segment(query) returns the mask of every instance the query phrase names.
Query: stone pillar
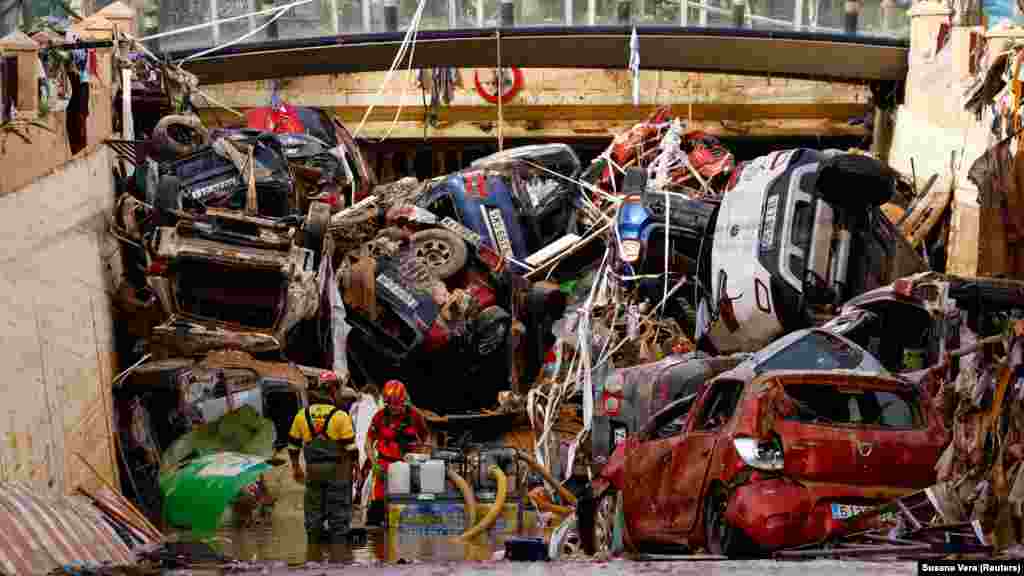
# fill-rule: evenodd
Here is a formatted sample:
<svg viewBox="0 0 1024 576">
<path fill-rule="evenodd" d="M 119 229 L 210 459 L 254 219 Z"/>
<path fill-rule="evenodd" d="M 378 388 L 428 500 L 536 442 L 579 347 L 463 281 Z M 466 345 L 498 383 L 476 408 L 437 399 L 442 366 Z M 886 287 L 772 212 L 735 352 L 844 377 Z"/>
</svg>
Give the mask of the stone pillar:
<svg viewBox="0 0 1024 576">
<path fill-rule="evenodd" d="M 501 0 L 500 23 L 500 27 L 515 27 L 515 5 L 513 0 Z"/>
<path fill-rule="evenodd" d="M 444 151 L 433 151 L 433 172 L 432 177 L 443 175 L 447 173 L 446 166 L 446 159 Z"/>
<path fill-rule="evenodd" d="M 892 31 L 895 26 L 895 19 L 897 12 L 897 6 L 895 0 L 881 0 L 882 30 L 887 33 Z"/>
<path fill-rule="evenodd" d="M 732 5 L 732 14 L 733 26 L 737 28 L 745 28 L 745 16 L 746 4 L 745 0 L 733 0 Z"/>
<path fill-rule="evenodd" d="M 38 44 L 24 33 L 16 30 L 0 40 L 0 57 L 7 62 L 13 62 L 16 67 L 17 83 L 14 98 L 14 118 L 35 119 L 38 114 L 39 97 L 38 76 Z M 3 115 L 7 114 L 10 110 L 3 110 Z M 5 94 L 5 98 L 11 95 Z"/>
<path fill-rule="evenodd" d="M 916 81 L 916 76 L 919 72 L 923 63 L 931 59 L 935 54 L 937 36 L 941 26 L 952 14 L 952 10 L 943 3 L 926 0 L 914 4 L 909 13 L 910 19 L 910 47 L 907 80 L 906 84 L 904 105 L 912 109 L 920 107 L 920 100 L 928 98 L 923 92 L 925 88 Z"/>
<path fill-rule="evenodd" d="M 415 149 L 406 151 L 406 176 L 417 177 L 416 162 L 416 156 L 417 154 Z"/>
<path fill-rule="evenodd" d="M 394 159 L 395 156 L 393 152 L 384 152 L 382 156 L 381 177 L 381 181 L 385 183 L 393 182 L 397 180 L 397 176 L 395 172 Z"/>
<path fill-rule="evenodd" d="M 399 19 L 398 14 L 398 0 L 384 0 L 384 12 L 385 30 L 391 32 L 398 31 L 398 23 Z"/>
<path fill-rule="evenodd" d="M 619 24 L 629 24 L 632 19 L 632 0 L 619 0 L 617 4 L 617 20 Z"/>
<path fill-rule="evenodd" d="M 844 32 L 849 35 L 855 35 L 857 32 L 859 16 L 862 4 L 860 0 L 846 0 L 845 4 L 844 23 Z"/>
</svg>

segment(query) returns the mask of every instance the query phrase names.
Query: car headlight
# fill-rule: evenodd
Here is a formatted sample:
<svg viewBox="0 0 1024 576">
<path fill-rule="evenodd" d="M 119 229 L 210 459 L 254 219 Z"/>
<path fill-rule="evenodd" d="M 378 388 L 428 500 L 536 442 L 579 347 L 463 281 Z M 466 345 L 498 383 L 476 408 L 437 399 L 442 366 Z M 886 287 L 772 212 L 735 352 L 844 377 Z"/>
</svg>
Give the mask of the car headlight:
<svg viewBox="0 0 1024 576">
<path fill-rule="evenodd" d="M 747 465 L 760 470 L 783 470 L 784 460 L 781 446 L 776 440 L 760 440 L 752 438 L 734 438 L 734 445 L 738 454 Z"/>
<path fill-rule="evenodd" d="M 623 261 L 627 263 L 632 263 L 638 260 L 641 250 L 641 243 L 636 240 L 623 240 L 620 245 L 620 250 Z"/>
</svg>

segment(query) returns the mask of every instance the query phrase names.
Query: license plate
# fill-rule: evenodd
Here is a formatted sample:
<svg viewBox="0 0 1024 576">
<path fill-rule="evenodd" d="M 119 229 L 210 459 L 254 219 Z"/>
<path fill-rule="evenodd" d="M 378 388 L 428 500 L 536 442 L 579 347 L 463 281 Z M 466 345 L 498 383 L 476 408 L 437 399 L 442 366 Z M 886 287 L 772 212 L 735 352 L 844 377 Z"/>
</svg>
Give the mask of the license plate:
<svg viewBox="0 0 1024 576">
<path fill-rule="evenodd" d="M 441 222 L 441 225 L 445 228 L 457 234 L 465 240 L 475 247 L 480 247 L 481 239 L 479 235 L 449 217 L 445 217 Z"/>
<path fill-rule="evenodd" d="M 761 234 L 761 250 L 770 250 L 774 248 L 775 242 L 775 232 L 779 195 L 775 194 L 770 197 L 766 204 L 764 217 Z"/>
<path fill-rule="evenodd" d="M 831 505 L 832 519 L 843 520 L 851 518 L 873 508 L 872 506 L 854 505 L 834 503 Z"/>
</svg>

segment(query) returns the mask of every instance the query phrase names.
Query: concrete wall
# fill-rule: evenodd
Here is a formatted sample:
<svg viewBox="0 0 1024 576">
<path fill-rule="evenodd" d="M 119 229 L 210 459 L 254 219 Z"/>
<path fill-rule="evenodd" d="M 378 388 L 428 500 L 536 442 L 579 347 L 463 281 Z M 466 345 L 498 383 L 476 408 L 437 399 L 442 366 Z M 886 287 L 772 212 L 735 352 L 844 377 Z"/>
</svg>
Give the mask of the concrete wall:
<svg viewBox="0 0 1024 576">
<path fill-rule="evenodd" d="M 24 139 L 8 132 L 0 136 L 0 303 L 7 324 L 0 332 L 0 480 L 25 480 L 69 493 L 78 487 L 120 486 L 114 445 L 110 386 L 116 367 L 110 299 L 110 279 L 118 276 L 118 248 L 107 232 L 107 219 L 114 201 L 113 152 L 102 143 L 111 136 L 112 95 L 114 91 L 110 50 L 98 50 L 98 73 L 91 81 L 87 147 L 72 158 L 67 138 L 64 113 L 52 113 L 38 120 L 51 130 L 23 125 Z M 84 39 L 107 39 L 116 24 L 126 27 L 131 18 L 119 2 L 99 14 L 75 25 Z"/>
<path fill-rule="evenodd" d="M 13 479 L 32 480 L 68 492 L 81 483 L 98 487 L 99 480 L 82 458 L 110 483 L 118 485 L 112 437 L 110 384 L 116 366 L 113 350 L 113 336 L 104 255 L 113 252 L 106 236 L 106 215 L 110 213 L 114 196 L 110 150 L 102 147 L 58 167 L 55 172 L 13 193 L 0 197 L 0 309 L 5 310 L 5 324 L 0 337 L 0 481 Z"/>
<path fill-rule="evenodd" d="M 950 274 L 973 275 L 977 273 L 979 235 L 977 189 L 967 178 L 967 172 L 975 160 L 994 142 L 989 134 L 992 119 L 989 111 L 980 120 L 964 109 L 962 94 L 965 80 L 969 77 L 969 56 L 970 34 L 979 30 L 966 27 L 954 27 L 949 42 L 936 54 L 937 39 L 940 26 L 953 12 L 944 4 L 927 1 L 917 3 L 911 12 L 911 40 L 909 70 L 906 85 L 905 102 L 897 111 L 889 158 L 890 163 L 906 175 L 916 171 L 918 187 L 922 187 L 933 174 L 940 175 L 932 189 L 954 189 L 947 269 Z M 955 171 L 950 168 L 953 153 L 957 163 Z"/>
</svg>

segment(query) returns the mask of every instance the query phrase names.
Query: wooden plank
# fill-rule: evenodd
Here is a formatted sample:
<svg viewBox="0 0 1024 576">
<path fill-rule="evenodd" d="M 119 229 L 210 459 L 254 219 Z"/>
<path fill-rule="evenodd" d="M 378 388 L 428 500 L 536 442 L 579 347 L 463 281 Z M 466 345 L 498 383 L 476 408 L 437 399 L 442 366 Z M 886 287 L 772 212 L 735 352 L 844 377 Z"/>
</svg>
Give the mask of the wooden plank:
<svg viewBox="0 0 1024 576">
<path fill-rule="evenodd" d="M 691 117 L 695 121 L 721 121 L 742 122 L 772 120 L 806 120 L 825 119 L 847 121 L 851 118 L 863 115 L 869 109 L 865 103 L 785 103 L 763 104 L 725 103 L 698 103 L 682 104 L 669 106 L 673 115 L 684 118 Z M 650 105 L 636 106 L 622 104 L 600 105 L 510 105 L 503 106 L 503 116 L 506 122 L 603 121 L 630 123 L 640 122 L 651 116 L 659 107 Z M 438 109 L 440 123 L 477 122 L 496 122 L 498 109 L 494 106 L 452 106 Z M 327 108 L 343 123 L 357 125 L 367 110 L 362 106 L 336 106 Z M 378 106 L 371 111 L 367 122 L 392 122 L 398 110 L 398 106 Z M 404 106 L 398 116 L 398 122 L 424 122 L 427 115 L 422 107 Z M 247 109 L 242 107 L 239 111 L 244 113 Z"/>
<path fill-rule="evenodd" d="M 820 118 L 801 120 L 787 120 L 771 119 L 746 122 L 698 121 L 691 122 L 687 128 L 691 130 L 701 130 L 713 136 L 724 137 L 807 137 L 865 136 L 863 126 L 851 126 L 845 118 L 836 119 Z M 595 140 L 607 142 L 616 134 L 628 129 L 641 119 L 627 119 L 623 121 L 594 122 L 590 121 L 505 122 L 504 139 Z M 495 120 L 451 123 L 440 129 L 431 129 L 428 133 L 428 138 L 433 141 L 448 139 L 484 141 L 496 139 Z M 414 139 L 423 141 L 423 126 L 421 122 L 412 121 L 400 122 L 394 126 L 390 120 L 384 122 L 367 122 L 359 137 L 371 140 L 381 138 L 387 133 L 389 141 Z M 214 116 L 206 110 L 199 114 L 209 127 L 220 126 Z"/>
</svg>

